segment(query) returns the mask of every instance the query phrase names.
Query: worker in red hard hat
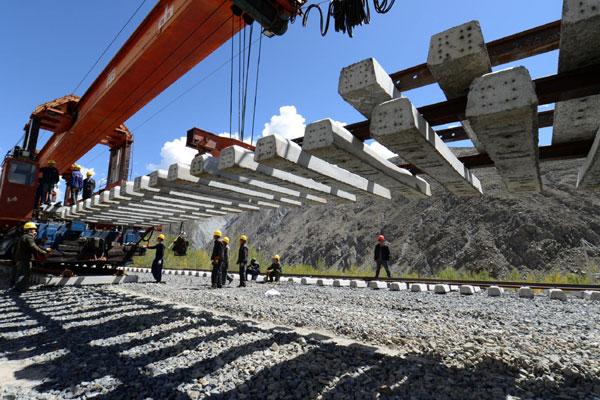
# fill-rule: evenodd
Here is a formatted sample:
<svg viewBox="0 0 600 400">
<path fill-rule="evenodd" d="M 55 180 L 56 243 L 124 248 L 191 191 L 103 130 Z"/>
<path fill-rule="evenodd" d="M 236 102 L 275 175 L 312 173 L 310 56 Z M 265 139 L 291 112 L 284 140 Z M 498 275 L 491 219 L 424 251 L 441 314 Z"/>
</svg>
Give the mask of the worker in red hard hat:
<svg viewBox="0 0 600 400">
<path fill-rule="evenodd" d="M 378 235 L 378 244 L 375 246 L 374 259 L 376 263 L 376 273 L 375 277 L 378 278 L 381 266 L 384 267 L 388 277 L 391 278 L 391 274 L 389 268 L 390 252 L 389 248 L 385 243 L 385 239 L 383 235 Z"/>
</svg>

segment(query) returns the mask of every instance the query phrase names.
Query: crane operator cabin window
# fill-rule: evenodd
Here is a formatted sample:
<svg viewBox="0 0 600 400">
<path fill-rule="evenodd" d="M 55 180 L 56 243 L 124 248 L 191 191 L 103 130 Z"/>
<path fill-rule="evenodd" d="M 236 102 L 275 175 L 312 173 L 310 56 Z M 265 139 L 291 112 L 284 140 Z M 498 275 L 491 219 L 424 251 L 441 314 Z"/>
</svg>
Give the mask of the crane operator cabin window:
<svg viewBox="0 0 600 400">
<path fill-rule="evenodd" d="M 27 185 L 31 185 L 34 183 L 35 179 L 36 166 L 33 164 L 22 162 L 16 161 L 12 161 L 10 166 L 9 175 L 8 179 L 10 183 L 22 184 Z"/>
</svg>

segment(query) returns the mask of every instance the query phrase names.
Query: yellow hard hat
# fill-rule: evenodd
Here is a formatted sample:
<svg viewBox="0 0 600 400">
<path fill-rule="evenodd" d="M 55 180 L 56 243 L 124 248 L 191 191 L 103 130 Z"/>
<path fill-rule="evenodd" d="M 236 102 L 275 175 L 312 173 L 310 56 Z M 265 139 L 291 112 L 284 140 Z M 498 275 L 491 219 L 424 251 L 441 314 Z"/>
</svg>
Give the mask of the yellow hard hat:
<svg viewBox="0 0 600 400">
<path fill-rule="evenodd" d="M 164 234 L 159 234 L 157 238 L 164 240 L 165 238 Z"/>
<path fill-rule="evenodd" d="M 241 235 L 239 239 L 242 240 L 247 241 L 247 237 L 245 235 Z"/>
<path fill-rule="evenodd" d="M 50 160 L 49 159 L 48 164 L 55 164 L 57 163 L 53 160 Z"/>
<path fill-rule="evenodd" d="M 227 237 L 225 237 L 221 240 L 224 240 L 222 241 L 228 244 L 229 242 L 229 238 Z"/>
<path fill-rule="evenodd" d="M 277 255 L 275 255 L 272 257 L 278 261 L 280 260 L 280 256 L 276 254 Z"/>
<path fill-rule="evenodd" d="M 218 237 L 222 236 L 222 234 L 220 230 L 215 230 L 213 234 L 214 236 L 218 236 Z"/>
<path fill-rule="evenodd" d="M 94 174 L 90 171 L 87 171 L 86 175 L 89 177 L 90 177 Z"/>
<path fill-rule="evenodd" d="M 81 166 L 80 166 L 76 164 L 75 164 L 73 168 L 75 170 L 80 170 L 81 168 Z"/>
<path fill-rule="evenodd" d="M 28 222 L 24 225 L 24 229 L 27 230 L 33 229 L 37 229 L 37 227 L 35 223 L 31 222 Z"/>
</svg>

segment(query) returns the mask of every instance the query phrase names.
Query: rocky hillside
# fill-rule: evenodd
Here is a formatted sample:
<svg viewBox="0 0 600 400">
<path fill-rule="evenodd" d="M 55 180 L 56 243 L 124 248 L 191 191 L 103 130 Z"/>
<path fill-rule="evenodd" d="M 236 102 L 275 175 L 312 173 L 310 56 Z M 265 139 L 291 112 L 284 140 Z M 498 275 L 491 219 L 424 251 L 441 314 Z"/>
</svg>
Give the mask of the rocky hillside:
<svg viewBox="0 0 600 400">
<path fill-rule="evenodd" d="M 232 238 L 243 233 L 249 237 L 253 247 L 267 255 L 277 253 L 281 254 L 284 263 L 322 265 L 344 269 L 354 264 L 360 266 L 370 265 L 377 234 L 383 234 L 389 242 L 393 258 L 392 272 L 397 273 L 416 271 L 422 274 L 433 274 L 447 267 L 471 271 L 486 270 L 494 276 L 500 277 L 515 267 L 524 272 L 544 270 L 577 271 L 586 269 L 584 251 L 581 247 L 582 239 L 596 246 L 600 245 L 600 198 L 597 191 L 577 191 L 574 186 L 581 159 L 541 164 L 544 193 L 525 196 L 514 196 L 506 193 L 501 179 L 494 168 L 474 170 L 482 182 L 485 195 L 473 198 L 462 198 L 454 196 L 427 177 L 432 186 L 432 198 L 425 200 L 408 200 L 378 201 L 363 199 L 352 205 L 305 206 L 300 208 L 271 210 L 244 214 L 217 221 L 204 222 L 190 228 L 195 247 L 205 246 L 211 231 L 218 226 Z M 600 254 L 600 249 L 593 249 L 588 252 L 592 260 Z"/>
</svg>

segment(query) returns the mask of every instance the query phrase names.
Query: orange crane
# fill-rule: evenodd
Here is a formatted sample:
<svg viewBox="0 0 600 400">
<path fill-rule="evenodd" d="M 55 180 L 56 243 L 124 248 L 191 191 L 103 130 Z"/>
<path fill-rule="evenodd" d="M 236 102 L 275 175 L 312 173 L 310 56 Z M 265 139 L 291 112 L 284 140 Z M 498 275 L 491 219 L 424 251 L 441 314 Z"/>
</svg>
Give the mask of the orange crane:
<svg viewBox="0 0 600 400">
<path fill-rule="evenodd" d="M 157 4 L 95 80 L 81 98 L 71 95 L 43 104 L 35 109 L 26 127 L 23 147 L 5 158 L 0 179 L 0 230 L 20 223 L 31 218 L 39 168 L 53 159 L 60 174 L 68 174 L 73 164 L 100 142 L 111 146 L 111 167 L 109 171 L 109 182 L 124 179 L 123 171 L 128 167 L 131 136 L 122 123 L 247 25 L 257 21 L 263 26 L 263 33 L 269 36 L 283 34 L 291 17 L 297 15 L 304 0 L 159 0 Z M 54 133 L 39 153 L 35 149 L 39 129 L 45 129 Z"/>
</svg>

